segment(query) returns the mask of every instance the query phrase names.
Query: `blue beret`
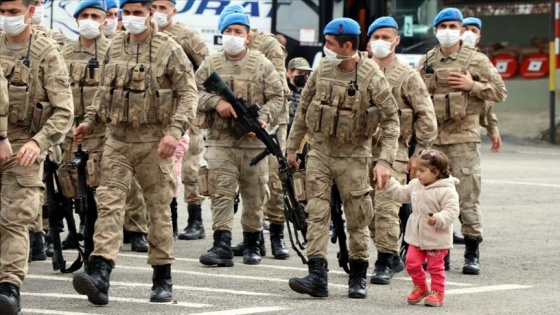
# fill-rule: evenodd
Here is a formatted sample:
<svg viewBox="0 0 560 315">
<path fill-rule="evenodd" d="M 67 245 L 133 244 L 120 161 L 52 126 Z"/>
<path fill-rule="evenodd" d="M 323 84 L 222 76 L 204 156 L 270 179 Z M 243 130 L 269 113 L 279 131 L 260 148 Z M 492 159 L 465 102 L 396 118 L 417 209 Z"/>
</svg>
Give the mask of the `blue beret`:
<svg viewBox="0 0 560 315">
<path fill-rule="evenodd" d="M 470 25 L 475 26 L 479 29 L 483 28 L 482 27 L 482 23 L 480 19 L 475 17 L 468 17 L 463 20 L 463 26 L 468 26 Z"/>
<path fill-rule="evenodd" d="M 243 13 L 233 13 L 229 14 L 224 17 L 220 26 L 220 32 L 223 33 L 226 28 L 231 25 L 236 24 L 242 25 L 246 26 L 250 28 L 250 24 L 249 19 L 247 15 Z"/>
<path fill-rule="evenodd" d="M 374 32 L 378 29 L 383 28 L 392 28 L 398 30 L 399 28 L 397 23 L 393 17 L 392 17 L 386 16 L 388 17 L 381 17 L 377 19 L 372 23 L 368 29 L 367 36 L 369 37 Z"/>
<path fill-rule="evenodd" d="M 348 18 L 338 18 L 333 20 L 327 24 L 324 30 L 323 35 L 335 35 L 333 36 L 342 35 L 356 35 L 356 36 L 361 34 L 361 30 L 359 24 L 355 20 Z"/>
<path fill-rule="evenodd" d="M 116 0 L 106 0 L 106 9 L 108 10 L 112 8 L 118 8 L 118 1 Z"/>
<path fill-rule="evenodd" d="M 440 23 L 448 21 L 457 21 L 462 22 L 463 20 L 463 16 L 460 10 L 459 10 L 455 8 L 446 8 L 442 10 L 441 10 L 435 18 L 434 20 L 433 27 L 437 27 Z"/>
<path fill-rule="evenodd" d="M 228 15 L 234 13 L 245 13 L 245 11 L 244 7 L 238 4 L 229 4 L 224 8 L 220 14 L 218 22 L 218 28 L 222 29 L 221 28 L 222 23 L 224 18 Z"/>
<path fill-rule="evenodd" d="M 104 12 L 106 12 L 105 1 L 103 0 L 83 0 L 78 3 L 78 5 L 75 10 L 73 16 L 75 18 L 79 17 L 78 16 L 84 9 L 91 8 L 102 10 Z"/>
<path fill-rule="evenodd" d="M 122 9 L 126 4 L 139 3 L 151 3 L 154 1 L 152 0 L 119 0 L 120 4 L 120 9 Z"/>
</svg>

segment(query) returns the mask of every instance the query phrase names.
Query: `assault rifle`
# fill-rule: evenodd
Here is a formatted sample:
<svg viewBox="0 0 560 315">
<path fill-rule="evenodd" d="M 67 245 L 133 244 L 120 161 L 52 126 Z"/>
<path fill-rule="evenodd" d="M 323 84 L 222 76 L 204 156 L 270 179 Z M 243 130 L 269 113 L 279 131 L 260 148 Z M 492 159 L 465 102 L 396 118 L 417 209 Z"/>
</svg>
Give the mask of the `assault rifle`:
<svg viewBox="0 0 560 315">
<path fill-rule="evenodd" d="M 230 126 L 230 133 L 237 139 L 250 132 L 254 133 L 258 139 L 262 141 L 266 147 L 264 151 L 251 160 L 250 165 L 254 166 L 270 154 L 274 155 L 278 161 L 279 169 L 279 176 L 282 182 L 283 190 L 284 194 L 285 214 L 289 237 L 293 248 L 301 259 L 304 264 L 308 263 L 300 250 L 304 250 L 307 243 L 306 235 L 307 233 L 307 226 L 306 221 L 307 215 L 302 204 L 297 201 L 293 181 L 294 168 L 288 167 L 286 158 L 279 144 L 276 134 L 278 127 L 275 127 L 270 134 L 262 127 L 260 121 L 258 120 L 260 108 L 259 104 L 248 105 L 244 99 L 236 97 L 224 80 L 214 71 L 203 84 L 207 91 L 214 92 L 218 94 L 231 104 L 237 116 L 234 120 L 234 125 Z"/>
<path fill-rule="evenodd" d="M 345 233 L 345 222 L 342 216 L 343 213 L 342 208 L 342 201 L 339 190 L 336 185 L 333 185 L 331 193 L 331 219 L 333 223 L 334 229 L 331 236 L 331 242 L 334 244 L 338 242 L 339 246 L 339 251 L 337 254 L 337 258 L 339 263 L 339 267 L 342 267 L 345 272 L 349 274 L 350 270 L 348 265 L 349 261 L 349 254 L 346 241 L 347 241 L 347 237 Z"/>
<path fill-rule="evenodd" d="M 60 237 L 60 233 L 63 229 L 62 223 L 65 218 L 68 228 L 68 233 L 72 234 L 77 240 L 77 233 L 70 200 L 64 197 L 59 189 L 55 189 L 55 184 L 57 188 L 61 187 L 57 172 L 59 165 L 56 161 L 51 160 L 47 154 L 44 164 L 44 169 L 43 182 L 45 183 L 47 195 L 45 203 L 43 205 L 43 216 L 49 218 L 49 232 L 54 249 L 52 260 L 53 270 L 59 270 L 63 273 L 71 273 L 81 268 L 83 263 L 83 253 L 78 246 L 78 256 L 76 260 L 67 270 L 62 252 L 62 246 Z"/>
</svg>

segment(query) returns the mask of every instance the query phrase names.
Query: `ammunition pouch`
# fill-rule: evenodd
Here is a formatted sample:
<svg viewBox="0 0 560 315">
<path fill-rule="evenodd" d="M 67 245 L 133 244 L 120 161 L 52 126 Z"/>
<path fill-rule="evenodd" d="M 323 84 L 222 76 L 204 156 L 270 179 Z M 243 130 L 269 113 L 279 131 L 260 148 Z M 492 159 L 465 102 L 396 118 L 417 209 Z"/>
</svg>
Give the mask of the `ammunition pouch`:
<svg viewBox="0 0 560 315">
<path fill-rule="evenodd" d="M 49 102 L 38 102 L 34 108 L 33 115 L 31 121 L 30 132 L 35 135 L 42 127 L 51 116 L 52 116 L 54 109 Z"/>
<path fill-rule="evenodd" d="M 61 187 L 59 187 L 64 197 L 71 199 L 77 197 L 78 174 L 77 169 L 73 169 L 68 167 L 68 165 L 65 165 L 58 170 L 59 183 Z"/>
<path fill-rule="evenodd" d="M 87 167 L 88 183 L 89 187 L 93 188 L 97 188 L 100 184 L 101 172 L 101 167 L 102 151 L 97 151 L 90 154 L 87 163 Z"/>
<path fill-rule="evenodd" d="M 303 202 L 307 201 L 306 191 L 305 186 L 305 170 L 299 170 L 293 174 L 293 181 L 296 200 L 299 202 Z"/>
<path fill-rule="evenodd" d="M 210 190 L 209 192 L 208 177 L 208 170 L 206 166 L 203 166 L 199 169 L 198 174 L 198 190 L 199 194 L 206 197 L 211 195 Z"/>
<path fill-rule="evenodd" d="M 403 109 L 399 109 L 400 129 L 400 140 L 405 141 L 412 135 L 413 131 L 413 123 L 414 117 L 413 110 L 409 108 L 401 108 Z"/>
</svg>

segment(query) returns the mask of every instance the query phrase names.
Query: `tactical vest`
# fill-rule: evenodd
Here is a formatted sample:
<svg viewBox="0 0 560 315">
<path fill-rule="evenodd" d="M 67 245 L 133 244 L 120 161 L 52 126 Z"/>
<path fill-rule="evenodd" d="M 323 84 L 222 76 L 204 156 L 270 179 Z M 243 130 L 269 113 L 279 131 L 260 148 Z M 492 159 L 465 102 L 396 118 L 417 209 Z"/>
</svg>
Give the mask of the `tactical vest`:
<svg viewBox="0 0 560 315">
<path fill-rule="evenodd" d="M 453 90 L 448 81 L 449 74 L 452 72 L 458 72 L 465 74 L 477 52 L 473 47 L 463 46 L 460 51 L 457 58 L 450 63 L 443 64 L 438 60 L 432 65 L 433 73 L 429 74 L 423 70 L 422 75 L 424 78 L 428 91 L 432 98 L 435 112 L 438 124 L 442 124 L 450 119 L 457 121 L 464 119 L 467 113 L 468 99 L 468 92 Z M 438 56 L 437 50 L 432 50 L 425 58 L 429 62 Z"/>
<path fill-rule="evenodd" d="M 405 103 L 402 96 L 402 85 L 409 76 L 413 74 L 415 70 L 413 68 L 406 64 L 396 61 L 397 65 L 387 77 L 387 79 L 392 88 L 392 93 L 397 103 L 399 110 L 398 110 L 400 122 L 400 132 L 399 139 L 405 141 L 406 141 L 413 132 L 413 126 L 414 112 L 410 105 Z"/>
<path fill-rule="evenodd" d="M 316 84 L 316 91 L 310 104 L 305 118 L 309 136 L 318 141 L 324 141 L 331 137 L 336 138 L 339 145 L 346 143 L 358 144 L 371 138 L 377 132 L 380 118 L 380 112 L 377 106 L 371 106 L 369 99 L 362 96 L 361 91 L 355 91 L 352 97 L 351 86 L 348 81 L 338 80 L 333 64 L 323 58 L 319 67 Z M 375 73 L 376 64 L 371 60 L 366 58 L 358 65 L 358 85 L 365 90 Z"/>
<path fill-rule="evenodd" d="M 101 101 L 98 114 L 101 121 L 115 126 L 122 123 L 132 125 L 135 129 L 144 124 L 162 123 L 165 127 L 169 123 L 176 104 L 176 97 L 173 89 L 161 89 L 157 78 L 164 76 L 166 65 L 162 57 L 173 48 L 173 42 L 168 34 L 158 33 L 153 35 L 146 51 L 140 52 L 138 56 L 126 53 L 127 37 L 125 32 L 119 32 L 109 46 L 110 51 L 109 62 L 105 67 L 104 77 L 99 89 Z"/>
<path fill-rule="evenodd" d="M 53 114 L 53 108 L 48 101 L 48 96 L 45 91 L 43 81 L 45 74 L 40 71 L 40 64 L 46 57 L 50 53 L 58 48 L 55 43 L 44 34 L 39 32 L 32 36 L 29 51 L 29 65 L 22 57 L 21 50 L 17 51 L 8 49 L 1 49 L 0 64 L 3 72 L 7 80 L 9 97 L 8 122 L 21 127 L 29 128 L 30 133 L 34 134 L 38 132 L 46 121 Z M 6 41 L 5 34 L 1 34 L 0 39 L 1 44 Z M 22 54 L 25 58 L 26 53 Z"/>
<path fill-rule="evenodd" d="M 270 40 L 272 40 L 276 41 L 276 39 L 273 34 L 269 34 L 260 32 L 256 32 L 254 38 L 249 45 L 249 49 L 254 50 L 261 52 L 264 50 L 266 42 Z"/>
<path fill-rule="evenodd" d="M 203 51 L 207 49 L 206 44 L 203 42 L 197 43 L 199 44 L 192 48 L 192 35 L 197 32 L 190 28 L 183 23 L 177 22 L 174 27 L 169 30 L 164 32 L 172 37 L 179 45 L 184 47 L 185 44 L 189 46 L 191 51 L 199 56 L 203 55 Z M 194 70 L 197 70 L 201 62 L 200 59 L 198 62 L 188 51 L 184 50 L 186 55 L 193 65 Z"/>
<path fill-rule="evenodd" d="M 101 81 L 101 70 L 102 66 L 106 61 L 107 51 L 109 47 L 110 40 L 103 39 L 97 41 L 97 49 L 96 56 L 100 67 L 93 69 L 89 69 L 87 65 L 91 58 L 88 54 L 80 53 L 80 47 L 79 40 L 73 43 L 66 45 L 64 49 L 64 58 L 67 66 L 70 79 L 74 104 L 74 114 L 83 117 L 87 106 L 92 104 L 94 95 Z M 87 59 L 83 58 L 88 55 Z"/>
</svg>

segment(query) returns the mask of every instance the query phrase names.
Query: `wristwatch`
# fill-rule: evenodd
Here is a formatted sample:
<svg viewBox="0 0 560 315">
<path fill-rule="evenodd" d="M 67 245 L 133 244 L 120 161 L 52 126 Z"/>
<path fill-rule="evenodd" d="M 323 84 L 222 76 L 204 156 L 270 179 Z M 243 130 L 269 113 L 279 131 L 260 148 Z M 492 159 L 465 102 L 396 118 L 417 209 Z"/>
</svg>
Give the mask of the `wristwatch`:
<svg viewBox="0 0 560 315">
<path fill-rule="evenodd" d="M 0 141 L 2 141 L 8 139 L 8 137 L 4 135 L 0 135 Z"/>
</svg>

